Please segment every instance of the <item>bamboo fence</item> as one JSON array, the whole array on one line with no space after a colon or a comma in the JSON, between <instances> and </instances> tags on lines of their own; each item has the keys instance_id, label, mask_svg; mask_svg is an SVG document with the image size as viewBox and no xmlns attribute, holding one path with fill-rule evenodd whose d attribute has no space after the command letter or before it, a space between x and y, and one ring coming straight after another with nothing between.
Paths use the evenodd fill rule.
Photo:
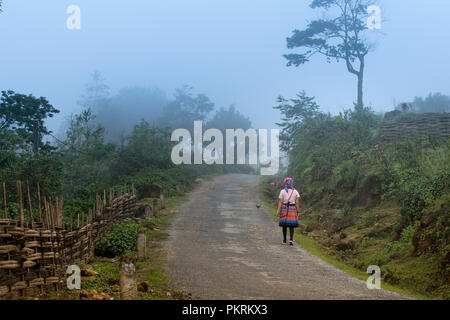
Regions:
<instances>
[{"instance_id":1,"label":"bamboo fence","mask_svg":"<svg viewBox=\"0 0 450 320\"><path fill-rule=\"evenodd\" d=\"M428 136L438 138L445 138L450 137L450 113L431 113L419 115L417 119L409 121L394 123L383 124L380 129L380 136L381 140L390 142L403 139L409 137L417 137Z\"/></svg>"},{"instance_id":2,"label":"bamboo fence","mask_svg":"<svg viewBox=\"0 0 450 320\"><path fill-rule=\"evenodd\" d=\"M124 186L119 194L109 189L109 199L105 190L102 196L96 195L95 204L88 212L67 217L63 213L63 197L57 197L53 200L44 198L42 204L39 185L37 185L36 205L33 211L29 185L27 182L24 189L21 181L17 181L18 219L11 219L8 215L6 185L2 183L3 216L0 220L0 300L9 299L18 299L44 293L53 290L58 290L62 288L67 266L76 262L87 261L93 254L96 243L105 235L111 232L115 224L136 214L136 193L134 187ZM26 201L25 211L23 205L24 197ZM25 189L25 198L21 192Z\"/></svg>"}]
</instances>

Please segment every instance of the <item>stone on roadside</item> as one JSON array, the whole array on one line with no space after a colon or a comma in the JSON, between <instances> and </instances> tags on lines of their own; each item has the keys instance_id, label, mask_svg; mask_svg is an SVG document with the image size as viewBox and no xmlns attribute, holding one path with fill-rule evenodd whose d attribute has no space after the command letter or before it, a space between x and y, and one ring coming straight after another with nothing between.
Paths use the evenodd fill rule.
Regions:
<instances>
[{"instance_id":1,"label":"stone on roadside","mask_svg":"<svg viewBox=\"0 0 450 320\"><path fill-rule=\"evenodd\" d=\"M143 292L148 292L150 285L148 281L143 281L138 284L138 291Z\"/></svg>"}]
</instances>

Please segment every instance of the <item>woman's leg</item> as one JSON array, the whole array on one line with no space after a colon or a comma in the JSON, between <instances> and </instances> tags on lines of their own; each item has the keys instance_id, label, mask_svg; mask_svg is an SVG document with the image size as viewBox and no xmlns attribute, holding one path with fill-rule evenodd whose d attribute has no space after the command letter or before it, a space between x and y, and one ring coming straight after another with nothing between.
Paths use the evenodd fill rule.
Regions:
<instances>
[{"instance_id":1,"label":"woman's leg","mask_svg":"<svg viewBox=\"0 0 450 320\"><path fill-rule=\"evenodd\" d=\"M294 232L294 227L290 226L292 227L289 227L290 231L289 229L290 233L290 240L293 240Z\"/></svg>"},{"instance_id":2,"label":"woman's leg","mask_svg":"<svg viewBox=\"0 0 450 320\"><path fill-rule=\"evenodd\" d=\"M286 240L287 234L287 226L282 226L283 238L283 242L284 242L288 241Z\"/></svg>"}]
</instances>

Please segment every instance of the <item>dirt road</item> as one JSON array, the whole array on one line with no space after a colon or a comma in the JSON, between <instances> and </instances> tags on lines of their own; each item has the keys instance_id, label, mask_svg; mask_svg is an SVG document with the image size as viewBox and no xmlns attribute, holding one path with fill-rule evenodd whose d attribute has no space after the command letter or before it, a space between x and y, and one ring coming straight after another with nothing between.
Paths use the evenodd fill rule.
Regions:
<instances>
[{"instance_id":1,"label":"dirt road","mask_svg":"<svg viewBox=\"0 0 450 320\"><path fill-rule=\"evenodd\" d=\"M180 213L175 217L169 231L170 236L165 246L168 253L167 270L175 285L190 293L197 299L404 299L405 297L383 290L368 290L365 282L343 272L314 256L308 253L297 244L292 247L281 245L281 231L272 217L263 207L258 209L255 204L259 203L257 189L259 176L245 175L227 175L215 178L202 184L191 194L188 202L180 209Z\"/></svg>"}]
</instances>

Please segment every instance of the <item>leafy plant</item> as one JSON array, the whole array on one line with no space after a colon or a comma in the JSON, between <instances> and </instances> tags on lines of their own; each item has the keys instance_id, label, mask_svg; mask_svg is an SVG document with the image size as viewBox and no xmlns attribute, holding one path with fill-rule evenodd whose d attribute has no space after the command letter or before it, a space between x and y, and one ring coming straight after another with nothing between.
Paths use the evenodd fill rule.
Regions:
<instances>
[{"instance_id":1,"label":"leafy plant","mask_svg":"<svg viewBox=\"0 0 450 320\"><path fill-rule=\"evenodd\" d=\"M114 227L113 232L100 240L97 244L95 248L95 254L98 256L111 258L116 257L122 255L128 251L132 251L136 250L137 242L137 237L139 228L139 224L130 219L127 219Z\"/></svg>"}]
</instances>

